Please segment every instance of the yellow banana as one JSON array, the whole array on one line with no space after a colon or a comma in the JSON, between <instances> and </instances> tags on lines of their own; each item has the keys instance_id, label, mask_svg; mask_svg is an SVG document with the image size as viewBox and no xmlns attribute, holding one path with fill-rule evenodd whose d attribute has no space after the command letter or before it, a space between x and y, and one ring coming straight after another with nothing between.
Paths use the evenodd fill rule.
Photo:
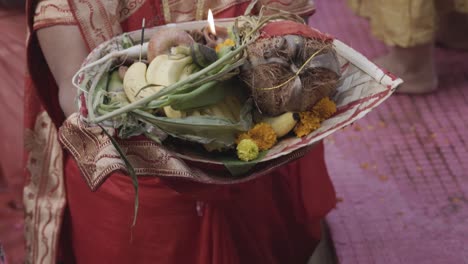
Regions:
<instances>
[{"instance_id":1,"label":"yellow banana","mask_svg":"<svg viewBox=\"0 0 468 264\"><path fill-rule=\"evenodd\" d=\"M129 90L127 95L131 101L150 95L158 91L164 87L173 84L182 79L186 78L195 70L192 64L192 58L189 56L170 56L165 54L160 55L153 59L147 69L144 63L138 62L132 65L127 71L125 75L133 78L124 79L124 88L126 82ZM182 118L188 115L208 115L222 117L235 122L239 121L240 110L241 106L239 100L234 96L229 96L220 102L214 105L200 109L196 112L192 111L188 113L187 112L174 110L170 105L163 108L167 117L172 118ZM147 88L139 93L138 98L135 97L140 89L149 84L156 84L161 86Z\"/></svg>"},{"instance_id":2,"label":"yellow banana","mask_svg":"<svg viewBox=\"0 0 468 264\"><path fill-rule=\"evenodd\" d=\"M270 124L273 129L275 132L278 138L282 137L289 133L295 126L296 125L298 120L299 120L299 117L297 113L289 112L285 113L275 117L263 117L261 121Z\"/></svg>"},{"instance_id":3,"label":"yellow banana","mask_svg":"<svg viewBox=\"0 0 468 264\"><path fill-rule=\"evenodd\" d=\"M146 74L146 78L149 83L165 86L168 86L175 83L181 79L182 74L185 74L184 69L193 62L191 56L170 56L165 54L158 56L153 60L149 66Z\"/></svg>"},{"instance_id":4,"label":"yellow banana","mask_svg":"<svg viewBox=\"0 0 468 264\"><path fill-rule=\"evenodd\" d=\"M180 76L179 80L183 80L187 78L193 73L196 71L196 66L193 64L189 64L185 66Z\"/></svg>"},{"instance_id":5,"label":"yellow banana","mask_svg":"<svg viewBox=\"0 0 468 264\"><path fill-rule=\"evenodd\" d=\"M166 116L170 118L182 118L186 117L186 112L182 111L175 110L170 106L165 106L163 109Z\"/></svg>"},{"instance_id":6,"label":"yellow banana","mask_svg":"<svg viewBox=\"0 0 468 264\"><path fill-rule=\"evenodd\" d=\"M136 62L131 65L126 72L124 77L123 84L124 89L125 93L130 101L133 102L137 100L153 94L163 88L162 86L150 87L143 89L148 83L146 79L146 75L147 67L145 63L140 62Z\"/></svg>"},{"instance_id":7,"label":"yellow banana","mask_svg":"<svg viewBox=\"0 0 468 264\"><path fill-rule=\"evenodd\" d=\"M168 86L175 83L180 80L185 78L192 72L190 72L192 60L190 56L170 56L165 54L157 56L151 63L146 73L146 78L149 83L156 84L164 86ZM178 111L169 106L164 107L164 111L167 117L172 118L181 118L186 116L186 113L182 111Z\"/></svg>"}]
</instances>

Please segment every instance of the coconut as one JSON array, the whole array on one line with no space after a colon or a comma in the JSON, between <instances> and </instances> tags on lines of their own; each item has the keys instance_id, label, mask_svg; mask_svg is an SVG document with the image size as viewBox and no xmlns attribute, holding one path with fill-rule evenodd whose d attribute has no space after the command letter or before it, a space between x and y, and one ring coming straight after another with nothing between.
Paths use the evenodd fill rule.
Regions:
<instances>
[{"instance_id":1,"label":"coconut","mask_svg":"<svg viewBox=\"0 0 468 264\"><path fill-rule=\"evenodd\" d=\"M265 27L261 37L247 47L248 62L242 67L241 78L247 84L256 103L258 110L265 115L276 116L288 111L298 112L308 110L321 99L331 95L335 92L340 73L338 60L332 45L331 38L309 28L302 24L290 21L271 22Z\"/></svg>"}]
</instances>

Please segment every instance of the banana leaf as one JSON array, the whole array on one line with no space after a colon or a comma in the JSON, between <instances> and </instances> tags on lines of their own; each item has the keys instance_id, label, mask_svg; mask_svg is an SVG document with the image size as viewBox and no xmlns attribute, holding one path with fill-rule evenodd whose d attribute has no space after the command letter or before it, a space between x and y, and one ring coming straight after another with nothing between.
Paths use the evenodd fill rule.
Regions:
<instances>
[{"instance_id":1,"label":"banana leaf","mask_svg":"<svg viewBox=\"0 0 468 264\"><path fill-rule=\"evenodd\" d=\"M181 94L169 95L167 98L167 105L170 105L174 110L178 110L183 111L206 106L215 104L220 101L225 97L226 91L226 86L221 85L216 81L211 81L190 92L185 94Z\"/></svg>"},{"instance_id":2,"label":"banana leaf","mask_svg":"<svg viewBox=\"0 0 468 264\"><path fill-rule=\"evenodd\" d=\"M192 116L184 118L176 118L178 119L155 116L140 110L134 110L133 113L138 116L138 118L152 124L173 137L185 140L202 144L217 144L226 147L231 147L235 142L236 137L239 133L247 131L251 128L253 123L251 114L253 106L252 100L248 100L243 106L240 112L240 121L236 123L224 118L213 116Z\"/></svg>"},{"instance_id":3,"label":"banana leaf","mask_svg":"<svg viewBox=\"0 0 468 264\"><path fill-rule=\"evenodd\" d=\"M188 93L183 94L179 94L169 95L167 98L167 103L164 105L169 105L175 110L184 111L198 108L216 104L217 103L222 100L229 95L234 95L240 97L245 97L243 90L242 84L231 79L231 80L222 82L216 81L211 81L195 89Z\"/></svg>"},{"instance_id":4,"label":"banana leaf","mask_svg":"<svg viewBox=\"0 0 468 264\"><path fill-rule=\"evenodd\" d=\"M247 173L257 164L265 157L268 152L268 150L264 151L260 151L259 156L254 160L248 161L243 161L238 159L236 155L220 155L217 157L215 159L223 163L223 164L230 173L231 175L235 177L239 177L244 175Z\"/></svg>"}]
</instances>

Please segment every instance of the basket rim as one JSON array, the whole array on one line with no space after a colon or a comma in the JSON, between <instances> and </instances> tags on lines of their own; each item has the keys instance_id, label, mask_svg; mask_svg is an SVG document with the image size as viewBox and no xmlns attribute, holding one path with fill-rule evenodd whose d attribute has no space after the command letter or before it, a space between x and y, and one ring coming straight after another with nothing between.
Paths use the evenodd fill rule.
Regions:
<instances>
[{"instance_id":1,"label":"basket rim","mask_svg":"<svg viewBox=\"0 0 468 264\"><path fill-rule=\"evenodd\" d=\"M403 83L403 80L375 64L360 53L340 40L333 38L333 44L337 54L369 76L379 84L386 88L375 98L367 98L374 100L369 108L364 109L356 115L345 121L317 135L310 135L305 137L291 146L287 145L281 150L269 156L268 155L257 163L261 163L273 160L283 156L288 155L295 151L312 145L322 140L326 137L363 117L374 108L390 97L397 87ZM194 21L178 23L171 23L146 29L147 35L152 35L156 30L170 28L180 28L185 30L198 29L207 24L205 19L200 21ZM173 151L176 156L182 159L194 162L218 165L224 165L219 161L205 158L188 154L184 154L169 148L168 149ZM117 36L101 44L89 54L83 65L84 66L88 64L96 51L98 52L108 45L122 36ZM227 18L225 19L216 19L215 22L222 25L231 25L237 18ZM136 30L126 33L130 38L139 36L142 30ZM277 144L281 142L285 142L288 138L284 138L279 140ZM74 82L75 86L79 85L76 81L74 76ZM362 103L366 98L359 98ZM134 48L137 46L138 50L140 45L131 47ZM354 101L349 104L356 103ZM82 106L80 103L80 110Z\"/></svg>"}]
</instances>

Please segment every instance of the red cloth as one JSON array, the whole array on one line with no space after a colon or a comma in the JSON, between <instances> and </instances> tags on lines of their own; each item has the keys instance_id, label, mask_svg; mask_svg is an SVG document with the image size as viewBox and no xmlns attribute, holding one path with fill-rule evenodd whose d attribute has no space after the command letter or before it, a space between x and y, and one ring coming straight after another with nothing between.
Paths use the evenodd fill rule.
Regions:
<instances>
[{"instance_id":1,"label":"red cloth","mask_svg":"<svg viewBox=\"0 0 468 264\"><path fill-rule=\"evenodd\" d=\"M167 183L156 177L139 177L140 203L136 226L131 230L134 205L134 190L130 178L122 173L113 173L95 193L91 192L81 176L74 160L68 157L66 164L66 176L67 198L69 209L67 213L68 223L65 230L72 245L76 263L187 263L207 264L212 263L306 263L320 237L320 221L335 204L335 193L328 177L323 159L323 145L319 145L304 158L279 169L269 175L243 184L224 186L213 186L184 182L173 182Z\"/></svg>"}]
</instances>

